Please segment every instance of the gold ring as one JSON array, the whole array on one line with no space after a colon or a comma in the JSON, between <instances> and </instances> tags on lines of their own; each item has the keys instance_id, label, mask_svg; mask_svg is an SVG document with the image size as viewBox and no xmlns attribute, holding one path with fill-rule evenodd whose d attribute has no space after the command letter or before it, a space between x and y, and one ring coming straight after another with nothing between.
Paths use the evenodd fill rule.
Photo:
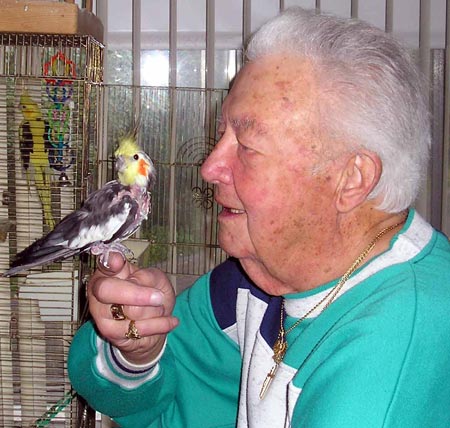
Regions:
<instances>
[{"instance_id":1,"label":"gold ring","mask_svg":"<svg viewBox=\"0 0 450 428\"><path fill-rule=\"evenodd\" d=\"M136 340L141 338L141 337L135 325L135 321L134 320L130 320L130 321L127 333L125 333L125 337L128 339L131 339Z\"/></svg>"},{"instance_id":2,"label":"gold ring","mask_svg":"<svg viewBox=\"0 0 450 428\"><path fill-rule=\"evenodd\" d=\"M110 307L110 311L114 320L124 320L127 318L123 310L123 305L121 304L112 304Z\"/></svg>"}]
</instances>

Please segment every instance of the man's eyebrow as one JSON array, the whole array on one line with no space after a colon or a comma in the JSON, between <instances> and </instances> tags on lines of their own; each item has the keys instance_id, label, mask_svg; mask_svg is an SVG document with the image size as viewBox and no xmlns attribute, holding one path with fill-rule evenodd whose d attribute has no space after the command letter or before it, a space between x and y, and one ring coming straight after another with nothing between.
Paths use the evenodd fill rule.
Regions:
<instances>
[{"instance_id":1,"label":"man's eyebrow","mask_svg":"<svg viewBox=\"0 0 450 428\"><path fill-rule=\"evenodd\" d=\"M236 133L240 131L248 131L250 130L257 135L262 135L267 133L268 127L263 123L254 118L250 117L243 118L230 119L230 123Z\"/></svg>"},{"instance_id":2,"label":"man's eyebrow","mask_svg":"<svg viewBox=\"0 0 450 428\"><path fill-rule=\"evenodd\" d=\"M256 120L251 118L234 118L230 119L231 126L236 130L246 130L254 127L256 122Z\"/></svg>"},{"instance_id":3,"label":"man's eyebrow","mask_svg":"<svg viewBox=\"0 0 450 428\"><path fill-rule=\"evenodd\" d=\"M267 128L263 123L259 122L256 118L252 117L244 117L226 118L222 115L216 119L216 128L219 130L224 127L227 122L229 122L235 133L250 130L259 134L263 134L267 132Z\"/></svg>"}]
</instances>

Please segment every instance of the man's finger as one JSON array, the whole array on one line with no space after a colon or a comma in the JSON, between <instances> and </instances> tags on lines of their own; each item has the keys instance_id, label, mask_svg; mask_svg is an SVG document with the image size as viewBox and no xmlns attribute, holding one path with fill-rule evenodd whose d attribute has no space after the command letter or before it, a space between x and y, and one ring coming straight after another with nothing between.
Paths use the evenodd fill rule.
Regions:
<instances>
[{"instance_id":1,"label":"man's finger","mask_svg":"<svg viewBox=\"0 0 450 428\"><path fill-rule=\"evenodd\" d=\"M117 276L113 277L99 277L93 280L91 284L91 291L99 302L106 304L114 304L112 303L134 306L160 306L163 302L163 295L159 290L137 284L133 281L121 279Z\"/></svg>"},{"instance_id":2,"label":"man's finger","mask_svg":"<svg viewBox=\"0 0 450 428\"><path fill-rule=\"evenodd\" d=\"M134 321L133 323L135 330L142 338L147 337L151 337L157 335L166 334L173 330L179 324L179 320L175 317L171 316L165 316L163 317L157 317L149 319L139 320ZM127 319L122 321L115 321L113 320L109 321L105 320L102 324L97 326L101 334L116 342L122 342L127 340L126 334L129 330L131 320Z\"/></svg>"}]
</instances>

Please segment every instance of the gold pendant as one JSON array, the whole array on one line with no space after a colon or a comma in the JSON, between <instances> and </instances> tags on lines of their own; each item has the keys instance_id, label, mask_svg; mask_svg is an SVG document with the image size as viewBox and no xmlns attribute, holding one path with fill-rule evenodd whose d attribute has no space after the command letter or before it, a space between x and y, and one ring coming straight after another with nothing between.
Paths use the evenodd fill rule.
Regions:
<instances>
[{"instance_id":1,"label":"gold pendant","mask_svg":"<svg viewBox=\"0 0 450 428\"><path fill-rule=\"evenodd\" d=\"M276 363L267 375L262 385L259 396L260 399L263 399L273 380L280 364Z\"/></svg>"},{"instance_id":2,"label":"gold pendant","mask_svg":"<svg viewBox=\"0 0 450 428\"><path fill-rule=\"evenodd\" d=\"M287 342L285 339L284 334L283 334L278 337L278 338L273 347L274 354L273 357L272 357L276 364L280 364L283 359L287 349Z\"/></svg>"},{"instance_id":3,"label":"gold pendant","mask_svg":"<svg viewBox=\"0 0 450 428\"><path fill-rule=\"evenodd\" d=\"M269 388L275 376L279 366L283 359L287 350L287 343L285 339L284 332L278 336L278 338L273 347L274 356L272 357L275 362L275 364L271 369L267 375L262 385L259 396L260 399L263 399Z\"/></svg>"}]
</instances>

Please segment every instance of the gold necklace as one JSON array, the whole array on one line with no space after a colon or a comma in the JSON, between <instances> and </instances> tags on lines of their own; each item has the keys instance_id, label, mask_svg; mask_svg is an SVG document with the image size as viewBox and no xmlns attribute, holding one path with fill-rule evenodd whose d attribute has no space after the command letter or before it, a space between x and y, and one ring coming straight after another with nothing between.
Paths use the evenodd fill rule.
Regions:
<instances>
[{"instance_id":1,"label":"gold necklace","mask_svg":"<svg viewBox=\"0 0 450 428\"><path fill-rule=\"evenodd\" d=\"M293 330L313 312L322 305L324 305L319 315L334 301L339 292L352 274L353 274L373 249L380 238L387 233L404 223L405 219L393 225L387 227L381 230L357 258L332 289L317 303L300 318L287 330L284 329L284 299L282 300L280 318L280 327L277 339L273 347L273 359L275 363L267 375L263 383L260 391L259 398L263 399L269 388L275 376L279 366L283 360L287 350L288 346L286 338L287 334Z\"/></svg>"}]
</instances>

